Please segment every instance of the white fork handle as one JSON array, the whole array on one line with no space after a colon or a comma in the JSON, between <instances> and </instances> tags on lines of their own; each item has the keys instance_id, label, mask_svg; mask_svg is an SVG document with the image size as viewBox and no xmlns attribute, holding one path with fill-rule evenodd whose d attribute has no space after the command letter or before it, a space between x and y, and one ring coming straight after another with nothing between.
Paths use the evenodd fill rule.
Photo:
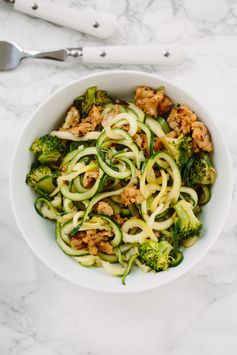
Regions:
<instances>
[{"instance_id":1,"label":"white fork handle","mask_svg":"<svg viewBox=\"0 0 237 355\"><path fill-rule=\"evenodd\" d=\"M181 46L177 45L146 45L144 46L120 46L88 47L83 47L83 62L88 63L107 63L130 64L142 64L165 65L176 65L180 64L184 61L186 56L184 50Z\"/></svg>"},{"instance_id":2,"label":"white fork handle","mask_svg":"<svg viewBox=\"0 0 237 355\"><path fill-rule=\"evenodd\" d=\"M113 17L104 13L100 13L94 10L90 9L82 9L72 8L60 5L56 2L52 2L41 0L15 0L14 9L23 13L46 20L51 22L83 32L99 38L104 39L108 38L115 32L116 28L116 23Z\"/></svg>"}]
</instances>

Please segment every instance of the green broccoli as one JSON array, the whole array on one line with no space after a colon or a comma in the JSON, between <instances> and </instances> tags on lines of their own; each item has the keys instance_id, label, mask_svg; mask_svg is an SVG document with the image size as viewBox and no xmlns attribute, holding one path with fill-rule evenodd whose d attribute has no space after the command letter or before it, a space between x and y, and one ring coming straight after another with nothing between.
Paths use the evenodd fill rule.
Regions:
<instances>
[{"instance_id":1,"label":"green broccoli","mask_svg":"<svg viewBox=\"0 0 237 355\"><path fill-rule=\"evenodd\" d=\"M96 91L95 104L99 106L104 106L104 105L112 102L112 101L109 97L106 91L101 90L97 90L99 91Z\"/></svg>"},{"instance_id":2,"label":"green broccoli","mask_svg":"<svg viewBox=\"0 0 237 355\"><path fill-rule=\"evenodd\" d=\"M153 241L149 241L140 245L138 249L139 256L139 260L144 264L149 267L153 270L157 271L165 270L169 267L170 253L173 248L167 241L163 240L164 241L157 242Z\"/></svg>"},{"instance_id":3,"label":"green broccoli","mask_svg":"<svg viewBox=\"0 0 237 355\"><path fill-rule=\"evenodd\" d=\"M80 96L75 99L74 102L75 107L79 110L81 119L82 118L86 118L88 116L89 112L93 105L104 105L110 102L111 102L111 100L108 96L106 91L99 90L98 91L96 86L87 89L85 95Z\"/></svg>"},{"instance_id":4,"label":"green broccoli","mask_svg":"<svg viewBox=\"0 0 237 355\"><path fill-rule=\"evenodd\" d=\"M190 159L194 155L193 146L193 141L190 136L181 134L178 138L173 138L166 135L165 131L167 131L162 123L158 117L158 121L152 118L148 117L146 119L146 123L148 126L155 134L160 140L164 147L170 154L174 159L180 170L181 170L188 164Z\"/></svg>"},{"instance_id":5,"label":"green broccoli","mask_svg":"<svg viewBox=\"0 0 237 355\"><path fill-rule=\"evenodd\" d=\"M191 185L196 185L200 184L201 185L205 185L214 184L216 177L216 171L212 165L211 164L208 154L204 154L206 155L200 155L196 156L191 165L188 178Z\"/></svg>"},{"instance_id":6,"label":"green broccoli","mask_svg":"<svg viewBox=\"0 0 237 355\"><path fill-rule=\"evenodd\" d=\"M65 154L66 152L66 147L65 145L58 137L49 135L48 134L36 139L31 146L30 149L33 153L38 154L38 160L42 163L47 163L56 162L60 160Z\"/></svg>"},{"instance_id":7,"label":"green broccoli","mask_svg":"<svg viewBox=\"0 0 237 355\"><path fill-rule=\"evenodd\" d=\"M81 119L82 118L86 118L92 106L95 102L96 86L88 88L85 94L78 97L74 100L74 104L77 109L79 110Z\"/></svg>"},{"instance_id":8,"label":"green broccoli","mask_svg":"<svg viewBox=\"0 0 237 355\"><path fill-rule=\"evenodd\" d=\"M186 166L190 159L193 155L194 154L192 144L192 138L188 136L181 135L177 138L172 138L165 136L161 137L160 139L163 144L168 151L172 156L175 159L176 163L180 169L184 168Z\"/></svg>"},{"instance_id":9,"label":"green broccoli","mask_svg":"<svg viewBox=\"0 0 237 355\"><path fill-rule=\"evenodd\" d=\"M199 236L202 225L201 221L196 217L192 209L192 205L188 202L184 200L180 200L172 207L174 208L177 215L174 220L175 225L178 236L183 239L187 239L191 237L198 236Z\"/></svg>"},{"instance_id":10,"label":"green broccoli","mask_svg":"<svg viewBox=\"0 0 237 355\"><path fill-rule=\"evenodd\" d=\"M51 175L52 171L51 170L47 165L41 164L33 164L29 173L27 174L26 179L26 184L33 187L37 184L39 180L46 176L47 176Z\"/></svg>"},{"instance_id":11,"label":"green broccoli","mask_svg":"<svg viewBox=\"0 0 237 355\"><path fill-rule=\"evenodd\" d=\"M50 168L47 165L38 163L33 163L35 164L32 164L30 172L27 174L26 179L26 183L27 185L32 187L35 191L37 193L46 197L47 197L47 195L51 193L56 187L53 180L58 176L58 172L52 172Z\"/></svg>"},{"instance_id":12,"label":"green broccoli","mask_svg":"<svg viewBox=\"0 0 237 355\"><path fill-rule=\"evenodd\" d=\"M30 172L27 174L26 179L26 184L34 188L35 188L36 184L43 178L47 176L50 176L52 173L51 169L46 165L44 164L43 164L36 163L32 164Z\"/></svg>"}]
</instances>

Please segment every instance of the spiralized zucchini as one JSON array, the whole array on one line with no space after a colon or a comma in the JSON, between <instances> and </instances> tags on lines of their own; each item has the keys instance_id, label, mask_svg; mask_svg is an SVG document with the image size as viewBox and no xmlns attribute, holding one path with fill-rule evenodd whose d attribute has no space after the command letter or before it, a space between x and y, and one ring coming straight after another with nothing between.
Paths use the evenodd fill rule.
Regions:
<instances>
[{"instance_id":1,"label":"spiralized zucchini","mask_svg":"<svg viewBox=\"0 0 237 355\"><path fill-rule=\"evenodd\" d=\"M186 133L182 132L182 121L186 116L179 115L178 107L165 95L163 87L156 90L141 87L136 90L135 102L117 101L111 100L105 92L90 87L85 94L75 99L74 104L69 110L63 126L35 140L30 149L36 154L36 161L27 176L26 182L34 189L38 196L35 202L35 207L40 216L56 222L56 242L63 252L82 265L88 267L94 266L102 267L111 274L122 277L122 284L133 267L138 267L142 272L161 271L178 265L183 259L183 248L189 248L198 241L202 224L196 215L201 211L201 207L211 198L210 187L214 182L215 169L211 164L209 154L199 147L192 135L192 125ZM174 117L180 131L171 128L176 127L172 121ZM155 104L156 113L152 115Z\"/></svg>"}]
</instances>

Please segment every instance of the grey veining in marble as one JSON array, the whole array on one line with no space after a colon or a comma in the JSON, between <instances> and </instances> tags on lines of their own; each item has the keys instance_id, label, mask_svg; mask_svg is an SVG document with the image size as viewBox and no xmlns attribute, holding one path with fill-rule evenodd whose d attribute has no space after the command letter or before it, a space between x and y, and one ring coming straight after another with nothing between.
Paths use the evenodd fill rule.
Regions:
<instances>
[{"instance_id":1,"label":"grey veining in marble","mask_svg":"<svg viewBox=\"0 0 237 355\"><path fill-rule=\"evenodd\" d=\"M110 44L181 43L187 48L188 58L182 66L175 68L162 68L147 66L131 66L135 69L156 73L181 86L199 100L212 115L223 131L232 154L235 173L235 192L230 213L221 236L205 257L191 271L174 282L155 291L137 295L117 296L90 292L66 282L47 269L31 252L21 237L13 218L8 197L9 164L15 143L28 118L38 105L53 92L65 84L90 72L96 72L105 68L95 65L82 65L78 63L63 63L40 61L25 61L16 71L0 73L0 272L0 355L104 355L108 354L151 355L176 355L237 354L237 313L237 198L236 193L237 173L237 117L237 4L236 0L75 0L56 0L55 5L59 2L80 8L88 6L115 14L118 18L120 30L115 37L106 41ZM26 49L46 49L71 46L100 44L104 42L80 33L14 12L1 5L0 10L0 40L13 40ZM129 68L117 64L114 68Z\"/></svg>"}]
</instances>

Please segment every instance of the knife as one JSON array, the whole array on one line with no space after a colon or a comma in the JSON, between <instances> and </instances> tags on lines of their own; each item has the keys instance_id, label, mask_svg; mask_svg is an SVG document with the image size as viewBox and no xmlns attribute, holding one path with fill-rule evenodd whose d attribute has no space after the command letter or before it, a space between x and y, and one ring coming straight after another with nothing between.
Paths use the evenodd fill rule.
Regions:
<instances>
[{"instance_id":1,"label":"knife","mask_svg":"<svg viewBox=\"0 0 237 355\"><path fill-rule=\"evenodd\" d=\"M75 8L68 7L60 5L55 2L52 3L47 1L41 0L0 0L18 11L34 17L40 18L63 26L71 28L78 31L83 32L88 34L102 39L106 39L112 36L116 30L117 25L115 19L111 16L107 14L98 12L92 9L87 8L79 10Z\"/></svg>"}]
</instances>

